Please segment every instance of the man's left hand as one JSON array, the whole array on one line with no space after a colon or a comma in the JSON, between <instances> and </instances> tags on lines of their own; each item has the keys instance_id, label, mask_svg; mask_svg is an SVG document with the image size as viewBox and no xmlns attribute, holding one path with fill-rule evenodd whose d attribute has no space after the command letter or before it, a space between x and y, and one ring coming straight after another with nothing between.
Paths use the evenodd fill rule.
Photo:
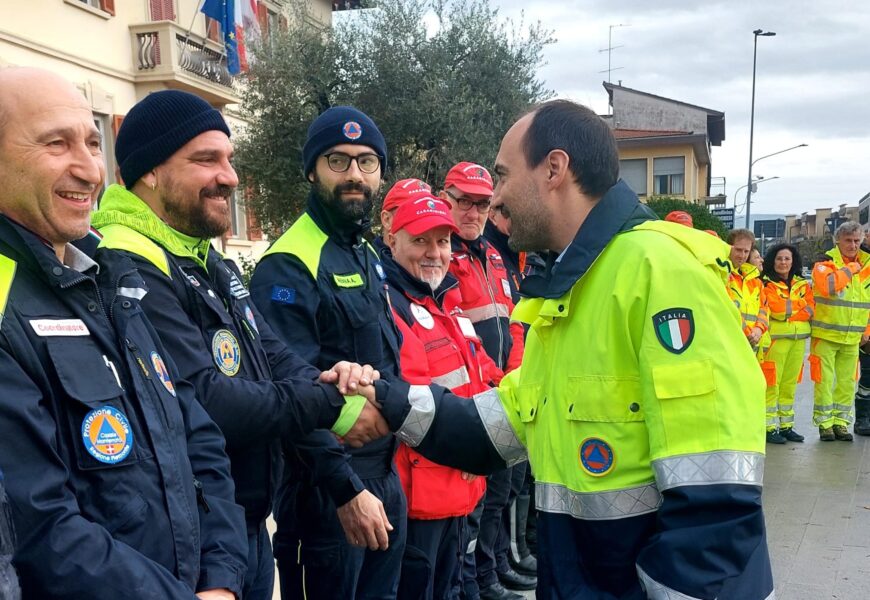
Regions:
<instances>
[{"instance_id":1,"label":"man's left hand","mask_svg":"<svg viewBox=\"0 0 870 600\"><path fill-rule=\"evenodd\" d=\"M225 588L220 589L216 589L203 591L196 593L196 597L200 600L237 600L236 594Z\"/></svg>"},{"instance_id":2,"label":"man's left hand","mask_svg":"<svg viewBox=\"0 0 870 600\"><path fill-rule=\"evenodd\" d=\"M359 389L359 394L368 398L357 420L351 428L343 437L343 441L352 447L358 448L365 444L386 436L391 433L387 423L374 402L374 386L364 386Z\"/></svg>"},{"instance_id":3,"label":"man's left hand","mask_svg":"<svg viewBox=\"0 0 870 600\"><path fill-rule=\"evenodd\" d=\"M321 373L319 380L324 383L333 383L338 387L339 391L342 395L347 395L357 393L359 386L367 386L380 378L379 372L369 365L362 365L346 361L340 361L334 365L331 369Z\"/></svg>"}]
</instances>

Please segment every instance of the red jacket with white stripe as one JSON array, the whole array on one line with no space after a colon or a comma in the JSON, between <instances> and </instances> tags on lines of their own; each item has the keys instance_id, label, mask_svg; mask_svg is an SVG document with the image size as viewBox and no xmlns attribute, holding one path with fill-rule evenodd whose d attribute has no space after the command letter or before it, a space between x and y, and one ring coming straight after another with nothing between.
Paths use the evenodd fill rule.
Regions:
<instances>
[{"instance_id":1,"label":"red jacket with white stripe","mask_svg":"<svg viewBox=\"0 0 870 600\"><path fill-rule=\"evenodd\" d=\"M510 315L514 307L512 299L508 273L500 253L483 237L470 242L453 235L452 240L453 251L449 272L458 280L461 299L459 305L465 315L471 319L487 353L502 370L508 372L518 367L521 363L524 345L522 324L510 321Z\"/></svg>"},{"instance_id":2,"label":"red jacket with white stripe","mask_svg":"<svg viewBox=\"0 0 870 600\"><path fill-rule=\"evenodd\" d=\"M395 322L402 336L400 360L402 379L414 385L436 384L448 388L459 396L468 397L488 389L493 380L500 379L502 374L484 351L471 323L456 306L459 297L456 280L449 275L434 293L427 284L414 278L392 259L383 262L388 278L390 299ZM394 461L407 499L409 518L421 520L439 519L468 515L485 492L485 478L480 477L468 482L459 470L434 463L404 444L400 444Z\"/></svg>"}]
</instances>

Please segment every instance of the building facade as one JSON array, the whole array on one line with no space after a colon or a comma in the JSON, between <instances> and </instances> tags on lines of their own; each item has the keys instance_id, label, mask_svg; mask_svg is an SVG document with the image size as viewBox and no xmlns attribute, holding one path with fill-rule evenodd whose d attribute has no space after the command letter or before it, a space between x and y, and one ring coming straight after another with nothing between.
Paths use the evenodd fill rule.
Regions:
<instances>
[{"instance_id":1,"label":"building facade","mask_svg":"<svg viewBox=\"0 0 870 600\"><path fill-rule=\"evenodd\" d=\"M616 137L620 158L620 175L643 200L655 196L670 196L703 205L710 196L711 180L711 146L720 146L725 137L725 113L605 82L613 115L605 117Z\"/></svg>"},{"instance_id":2,"label":"building facade","mask_svg":"<svg viewBox=\"0 0 870 600\"><path fill-rule=\"evenodd\" d=\"M125 114L137 102L154 90L179 89L197 94L223 112L232 130L239 131L245 126L238 109L240 83L228 73L218 24L199 12L203 0L29 0L25 3L8 0L0 0L0 66L30 66L48 69L71 81L80 89L94 112L96 124L103 134L108 185L118 180L114 156L114 139ZM239 190L232 206L232 232L218 244L230 255L259 255L266 244ZM270 36L281 27L289 0L258 0L257 11L261 35ZM307 20L315 27L330 27L333 0L312 0Z\"/></svg>"}]
</instances>

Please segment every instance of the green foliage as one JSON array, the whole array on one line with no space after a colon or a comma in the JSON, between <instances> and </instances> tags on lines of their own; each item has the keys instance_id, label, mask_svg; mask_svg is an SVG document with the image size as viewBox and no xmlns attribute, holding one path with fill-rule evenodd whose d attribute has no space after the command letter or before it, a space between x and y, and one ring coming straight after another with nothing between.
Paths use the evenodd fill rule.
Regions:
<instances>
[{"instance_id":1,"label":"green foliage","mask_svg":"<svg viewBox=\"0 0 870 600\"><path fill-rule=\"evenodd\" d=\"M695 229L704 230L713 230L725 241L728 231L719 218L711 214L707 208L684 200L665 196L652 196L647 203L650 208L662 219L671 211L680 210L686 212L691 215Z\"/></svg>"},{"instance_id":2,"label":"green foliage","mask_svg":"<svg viewBox=\"0 0 870 600\"><path fill-rule=\"evenodd\" d=\"M487 0L378 0L376 9L359 11L339 19L332 30L320 31L311 25L296 2L288 30L255 51L258 59L252 67L242 97L248 127L236 144L236 165L244 180L253 185L252 207L266 230L282 229L302 211L309 186L301 171L301 151L309 123L327 107L350 103L372 116L388 142L389 161L385 175L386 184L405 177L418 177L439 188L449 167L463 159L492 165L502 136L520 113L552 95L537 77L545 46L555 40L537 23L529 26L503 19ZM435 30L427 30L426 22L432 24L434 14Z\"/></svg>"}]
</instances>

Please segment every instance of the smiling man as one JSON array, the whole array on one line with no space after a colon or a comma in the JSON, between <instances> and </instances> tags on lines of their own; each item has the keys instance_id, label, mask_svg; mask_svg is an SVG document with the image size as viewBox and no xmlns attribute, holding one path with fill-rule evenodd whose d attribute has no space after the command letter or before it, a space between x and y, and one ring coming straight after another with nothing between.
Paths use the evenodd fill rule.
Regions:
<instances>
[{"instance_id":1,"label":"smiling man","mask_svg":"<svg viewBox=\"0 0 870 600\"><path fill-rule=\"evenodd\" d=\"M100 600L136 598L236 600L241 594L247 552L242 511L235 503L223 438L178 371L139 305L147 289L129 257L101 250L91 257L69 243L88 234L91 209L105 177L100 136L85 98L71 84L48 72L32 69L0 69L0 382L0 461L18 541L14 559L25 600L90 598Z\"/></svg>"},{"instance_id":2,"label":"smiling man","mask_svg":"<svg viewBox=\"0 0 870 600\"><path fill-rule=\"evenodd\" d=\"M497 389L477 394L470 403L440 389L385 381L374 384L386 418L399 437L430 460L481 474L527 457L536 478L535 500L538 511L538 598L584 600L611 598L765 600L774 596L761 499L764 452L764 380L741 331L739 317L724 292L728 247L716 238L680 225L659 221L618 176L619 163L615 139L607 124L591 110L569 101L555 100L536 107L511 127L502 140L496 164L495 206L505 205L512 217L511 244L516 250L548 251L546 273L527 277L520 283L523 297L512 316L530 324L522 367L507 374Z\"/></svg>"},{"instance_id":3,"label":"smiling man","mask_svg":"<svg viewBox=\"0 0 870 600\"><path fill-rule=\"evenodd\" d=\"M344 359L374 366L385 379L398 377L399 339L388 306L385 274L376 250L361 237L369 230L374 195L378 192L387 155L386 142L373 120L354 107L331 107L311 123L302 153L304 173L312 184L306 210L263 256L251 281L252 297L275 332L294 350L318 367L328 369L335 361ZM284 488L276 512L276 552L285 600L300 592L284 586L299 555L304 566L305 590L310 598L395 598L405 539L405 500L393 465L394 441L386 438L352 451L349 464L358 477L356 489L331 491L322 485L306 485L298 492ZM380 498L392 527L388 542L377 551L342 533L335 508L343 502L342 495L358 493L363 489ZM295 472L308 474L324 470L316 459L307 463L289 465Z\"/></svg>"},{"instance_id":4,"label":"smiling man","mask_svg":"<svg viewBox=\"0 0 870 600\"><path fill-rule=\"evenodd\" d=\"M196 387L199 399L225 434L239 504L245 509L248 539L248 569L242 597L252 600L272 599L274 564L265 520L271 511L273 490L279 485L282 468L281 441L289 448L318 441L320 449L338 454L338 446L326 431L302 438L317 427L332 427L341 414L347 414L348 426L366 405L360 397L341 398L355 383L338 380L338 374L367 383L374 377L371 369L339 362L328 367L323 381L338 381L340 389L316 381L322 372L292 352L273 333L253 304L236 265L212 248L211 238L225 234L229 228L229 199L239 182L231 163L233 149L224 117L201 98L181 91L167 90L150 94L129 111L118 133L115 154L127 188L115 184L106 191L92 222L104 236L100 246L120 251L133 259L149 290L140 303L177 363L182 377ZM379 535L386 543L387 529L374 497L363 493L347 499L348 509L371 504L374 514L371 527L349 527L348 534L365 540L370 529L375 546ZM340 455L335 464L349 486L353 477ZM376 411L365 411L375 418Z\"/></svg>"}]
</instances>

